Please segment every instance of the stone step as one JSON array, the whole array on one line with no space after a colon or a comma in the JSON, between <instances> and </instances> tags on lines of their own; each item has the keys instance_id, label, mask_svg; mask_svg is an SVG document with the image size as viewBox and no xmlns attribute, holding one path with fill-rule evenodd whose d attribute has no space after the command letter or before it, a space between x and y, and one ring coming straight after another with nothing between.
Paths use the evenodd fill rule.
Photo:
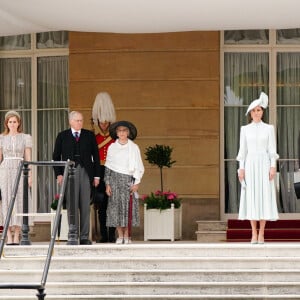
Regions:
<instances>
[{"instance_id":1,"label":"stone step","mask_svg":"<svg viewBox=\"0 0 300 300\"><path fill-rule=\"evenodd\" d=\"M300 257L293 257L293 259L286 257L239 257L234 259L231 257L177 257L151 257L147 258L137 257L106 257L102 258L90 256L92 257L77 257L72 258L68 257L64 258L60 257L53 257L51 264L51 269L57 269L61 268L66 269L89 269L93 270L102 269L119 269L121 268L129 270L136 269L206 269L214 269L218 268L222 270L225 269L248 269L251 267L252 269L269 268L283 269L283 270L300 267ZM28 258L18 258L18 262L17 266L15 259L3 259L0 265L2 269L9 269L13 270L22 269L42 269L44 262L44 258L37 258L33 260Z\"/></svg>"},{"instance_id":2,"label":"stone step","mask_svg":"<svg viewBox=\"0 0 300 300\"><path fill-rule=\"evenodd\" d=\"M197 231L195 232L197 239L198 242L205 243L216 243L225 242L226 240L226 234L227 222L219 221L197 221Z\"/></svg>"},{"instance_id":3,"label":"stone step","mask_svg":"<svg viewBox=\"0 0 300 300\"><path fill-rule=\"evenodd\" d=\"M221 257L259 257L263 256L268 257L289 257L293 256L300 257L300 243L266 243L262 245L252 245L249 243L211 243L207 244L193 243L174 243L164 244L141 243L139 244L119 245L115 244L95 244L88 246L78 246L56 245L53 252L53 258L69 258L76 257L80 258L91 257L112 258L110 257L126 258L131 257L135 258L176 257L212 257L216 256ZM48 247L45 245L33 245L29 246L6 246L4 249L4 259L13 258L45 258L46 256Z\"/></svg>"},{"instance_id":4,"label":"stone step","mask_svg":"<svg viewBox=\"0 0 300 300\"><path fill-rule=\"evenodd\" d=\"M286 283L278 282L262 282L258 283L248 282L216 282L212 283L204 282L133 282L129 284L127 282L123 283L107 282L103 283L101 282L95 283L97 282L78 282L75 284L71 282L49 282L46 287L46 293L50 295L83 295L107 295L114 294L118 294L121 299L123 295L129 295L133 294L138 295L149 295L153 294L178 295L225 295L229 294L234 295L252 295L267 294L272 295L299 294L299 282L290 282ZM0 290L0 295L24 295L24 290Z\"/></svg>"},{"instance_id":5,"label":"stone step","mask_svg":"<svg viewBox=\"0 0 300 300\"><path fill-rule=\"evenodd\" d=\"M276 269L271 270L267 269L263 269L257 270L251 269L219 270L221 269L195 270L186 269L152 270L129 270L119 269L113 270L109 269L105 270L92 270L88 269L76 270L76 272L73 270L55 269L51 269L48 276L48 282L56 281L65 282L79 282L83 281L96 282L182 282L186 281L191 282L260 282L266 281L269 282L291 282L296 281L300 282L300 269L297 270L293 269L288 270ZM42 275L42 270L27 269L25 270L0 270L0 274L1 282L40 282Z\"/></svg>"},{"instance_id":6,"label":"stone step","mask_svg":"<svg viewBox=\"0 0 300 300\"><path fill-rule=\"evenodd\" d=\"M122 296L122 298L118 295L86 295L88 296L82 295L47 295L46 299L65 300L71 299L76 300L87 300L85 299L102 300L114 299L123 300L158 300L170 300L177 299L185 300L204 299L208 300L233 299L261 300L272 299L281 299L290 300L299 299L299 295L270 295L237 295L228 295L169 295L130 295ZM9 300L37 300L37 297L27 296L18 296L2 297L0 294L0 299Z\"/></svg>"},{"instance_id":7,"label":"stone step","mask_svg":"<svg viewBox=\"0 0 300 300\"><path fill-rule=\"evenodd\" d=\"M226 231L211 231L213 230L206 231L202 231L198 230L197 232L196 230L197 242L204 243L212 243L225 242L226 240Z\"/></svg>"},{"instance_id":8,"label":"stone step","mask_svg":"<svg viewBox=\"0 0 300 300\"><path fill-rule=\"evenodd\" d=\"M197 225L199 231L226 231L227 227L227 222L225 221L196 221Z\"/></svg>"},{"instance_id":9,"label":"stone step","mask_svg":"<svg viewBox=\"0 0 300 300\"><path fill-rule=\"evenodd\" d=\"M300 243L267 243L263 245L252 245L248 243L217 243L211 244L203 243L153 243L149 242L125 245L107 244L96 244L89 246L68 246L60 244L55 246L46 287L47 299L133 299L272 299L299 299L300 290L299 286L300 276ZM0 261L0 283L19 283L40 282L47 253L47 245L33 245L29 246L5 247L4 255ZM0 299L36 299L36 290L8 290L0 289Z\"/></svg>"},{"instance_id":10,"label":"stone step","mask_svg":"<svg viewBox=\"0 0 300 300\"><path fill-rule=\"evenodd\" d=\"M45 299L66 300L70 299L77 300L87 300L85 299L102 300L114 299L123 300L176 300L187 300L204 299L208 300L233 299L243 299L252 300L281 299L290 300L299 299L299 294L279 295L269 295L265 294L257 295L234 295L230 294L226 295L157 295L133 295L135 294L127 295L122 295L122 297L119 295L56 295L49 295L47 294ZM23 295L15 296L1 296L0 294L0 299L7 300L37 300L37 296L27 296Z\"/></svg>"}]
</instances>

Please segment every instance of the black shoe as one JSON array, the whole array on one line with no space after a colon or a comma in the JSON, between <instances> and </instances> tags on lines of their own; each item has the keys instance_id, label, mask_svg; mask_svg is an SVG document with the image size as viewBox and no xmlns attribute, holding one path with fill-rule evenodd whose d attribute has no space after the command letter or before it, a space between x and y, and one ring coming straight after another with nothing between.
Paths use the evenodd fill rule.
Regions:
<instances>
[{"instance_id":1,"label":"black shoe","mask_svg":"<svg viewBox=\"0 0 300 300\"><path fill-rule=\"evenodd\" d=\"M108 238L109 236L109 242L111 243L115 243L116 239L115 237L116 235L115 231L116 233L116 228L112 227L109 227L109 233Z\"/></svg>"},{"instance_id":2,"label":"black shoe","mask_svg":"<svg viewBox=\"0 0 300 300\"><path fill-rule=\"evenodd\" d=\"M82 239L84 240L80 240L80 245L92 245L92 242L91 241L87 239Z\"/></svg>"},{"instance_id":3,"label":"black shoe","mask_svg":"<svg viewBox=\"0 0 300 300\"><path fill-rule=\"evenodd\" d=\"M103 238L99 240L96 240L96 243L106 243L109 241L107 239L103 239Z\"/></svg>"}]
</instances>

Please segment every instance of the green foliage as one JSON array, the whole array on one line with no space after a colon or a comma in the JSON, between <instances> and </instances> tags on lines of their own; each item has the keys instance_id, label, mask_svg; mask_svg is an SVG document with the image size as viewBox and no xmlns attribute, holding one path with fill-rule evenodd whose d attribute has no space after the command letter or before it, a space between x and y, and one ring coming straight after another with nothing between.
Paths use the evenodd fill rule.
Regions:
<instances>
[{"instance_id":1,"label":"green foliage","mask_svg":"<svg viewBox=\"0 0 300 300\"><path fill-rule=\"evenodd\" d=\"M170 168L176 161L172 161L171 159L171 155L173 150L170 146L156 144L155 146L150 146L146 149L145 156L146 154L146 159L151 165L155 165L159 167L160 168L166 167Z\"/></svg>"},{"instance_id":2,"label":"green foliage","mask_svg":"<svg viewBox=\"0 0 300 300\"><path fill-rule=\"evenodd\" d=\"M171 156L173 150L174 149L169 146L156 144L155 146L150 146L146 149L145 156L146 154L146 159L151 165L155 165L159 167L160 171L161 191L163 191L163 180L162 171L163 167L166 167L170 168L176 161L172 161Z\"/></svg>"}]
</instances>

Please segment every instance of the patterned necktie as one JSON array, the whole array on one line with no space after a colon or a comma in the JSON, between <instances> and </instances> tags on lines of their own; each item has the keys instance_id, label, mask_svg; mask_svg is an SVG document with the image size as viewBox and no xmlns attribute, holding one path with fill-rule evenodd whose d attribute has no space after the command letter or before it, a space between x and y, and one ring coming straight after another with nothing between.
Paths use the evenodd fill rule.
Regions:
<instances>
[{"instance_id":1,"label":"patterned necktie","mask_svg":"<svg viewBox=\"0 0 300 300\"><path fill-rule=\"evenodd\" d=\"M79 133L78 132L74 132L75 138L77 143L79 140Z\"/></svg>"}]
</instances>

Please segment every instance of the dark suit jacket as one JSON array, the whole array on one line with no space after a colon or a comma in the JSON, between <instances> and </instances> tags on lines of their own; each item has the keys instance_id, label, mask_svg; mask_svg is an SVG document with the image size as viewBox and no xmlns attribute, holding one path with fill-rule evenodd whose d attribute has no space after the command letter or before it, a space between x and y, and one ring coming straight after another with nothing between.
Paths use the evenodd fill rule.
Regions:
<instances>
[{"instance_id":1,"label":"dark suit jacket","mask_svg":"<svg viewBox=\"0 0 300 300\"><path fill-rule=\"evenodd\" d=\"M90 131L85 129L81 129L80 140L79 138L80 159L89 176L90 180L92 181L94 177L100 177L100 165L98 149L94 133ZM76 141L72 134L71 128L60 132L57 136L53 153L53 161L61 161L74 160L74 155L75 145ZM62 175L64 171L64 167L59 167L54 167L55 176Z\"/></svg>"}]
</instances>

